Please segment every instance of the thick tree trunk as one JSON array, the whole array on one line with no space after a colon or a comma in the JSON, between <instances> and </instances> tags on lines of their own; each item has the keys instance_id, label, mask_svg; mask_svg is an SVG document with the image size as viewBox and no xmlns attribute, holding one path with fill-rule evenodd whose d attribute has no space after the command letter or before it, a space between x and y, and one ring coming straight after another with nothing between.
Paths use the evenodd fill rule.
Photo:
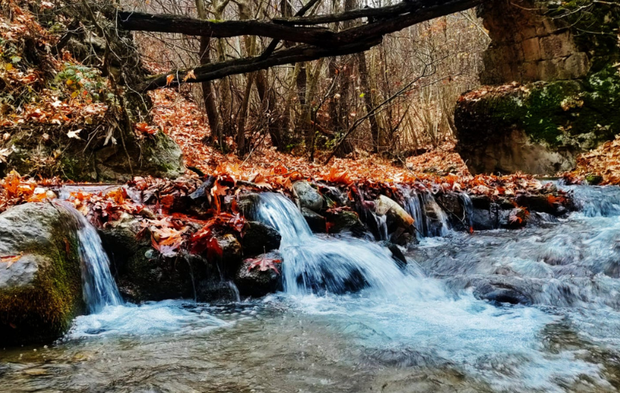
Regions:
<instances>
[{"instance_id":1,"label":"thick tree trunk","mask_svg":"<svg viewBox=\"0 0 620 393\"><path fill-rule=\"evenodd\" d=\"M202 88L203 98L205 105L205 109L211 132L210 138L211 142L217 142L221 150L223 142L223 137L222 133L221 122L217 108L214 91L211 81L206 81L202 83ZM209 48L209 37L201 37L200 47L201 59L200 63L203 65L210 63Z\"/></svg>"}]
</instances>

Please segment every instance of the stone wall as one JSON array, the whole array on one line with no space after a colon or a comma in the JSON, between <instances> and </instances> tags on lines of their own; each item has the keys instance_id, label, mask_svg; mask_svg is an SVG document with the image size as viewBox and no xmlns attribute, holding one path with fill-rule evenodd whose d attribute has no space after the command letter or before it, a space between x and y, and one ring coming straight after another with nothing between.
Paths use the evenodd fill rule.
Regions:
<instances>
[{"instance_id":1,"label":"stone wall","mask_svg":"<svg viewBox=\"0 0 620 393\"><path fill-rule=\"evenodd\" d=\"M496 0L484 4L478 12L481 17L492 41L484 56L485 71L480 75L482 84L497 85L515 81L521 83L543 80L547 81L580 78L588 74L591 65L587 53L579 50L571 30L567 26L563 19L556 19L545 15L544 2L534 2L530 0Z\"/></svg>"}]
</instances>

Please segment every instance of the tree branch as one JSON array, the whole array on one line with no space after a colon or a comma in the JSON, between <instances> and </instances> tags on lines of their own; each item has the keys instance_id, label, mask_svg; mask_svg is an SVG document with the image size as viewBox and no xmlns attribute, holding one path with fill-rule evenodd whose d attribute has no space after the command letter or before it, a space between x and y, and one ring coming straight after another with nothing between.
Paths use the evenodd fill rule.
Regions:
<instances>
[{"instance_id":1,"label":"tree branch","mask_svg":"<svg viewBox=\"0 0 620 393\"><path fill-rule=\"evenodd\" d=\"M223 38L250 35L270 37L271 38L321 46L328 46L333 40L334 33L324 27L295 27L254 20L230 21L212 21L182 16L162 14L150 14L146 13L119 11L119 25L125 30L173 33L179 33L187 35L204 36L215 38Z\"/></svg>"},{"instance_id":2,"label":"tree branch","mask_svg":"<svg viewBox=\"0 0 620 393\"><path fill-rule=\"evenodd\" d=\"M176 86L181 83L195 83L218 79L231 75L240 74L266 69L274 66L314 60L326 57L347 55L364 51L381 43L381 36L374 39L335 48L321 48L309 46L299 46L274 52L272 56L264 59L259 56L231 60L222 62L207 64L192 69L175 71L165 74L161 74L148 79L138 89L145 91L167 86ZM174 79L168 84L168 75L173 75Z\"/></svg>"},{"instance_id":3,"label":"tree branch","mask_svg":"<svg viewBox=\"0 0 620 393\"><path fill-rule=\"evenodd\" d=\"M280 41L279 39L273 39L270 43L266 49L265 49L261 55L261 58L264 59L270 56L275 50L277 46ZM318 2L321 0L310 0L307 4L300 9L294 16L298 17L302 16Z\"/></svg>"},{"instance_id":4,"label":"tree branch","mask_svg":"<svg viewBox=\"0 0 620 393\"><path fill-rule=\"evenodd\" d=\"M195 35L204 35L208 33L216 37L243 35L261 35L289 41L295 41L307 44L277 51L268 56L249 57L203 65L193 69L179 70L149 78L138 88L143 91L171 85L175 86L181 83L194 83L218 79L226 76L262 70L279 65L315 60L325 57L346 55L365 51L380 43L384 35L433 18L469 9L483 2L484 0L412 0L382 9L406 9L410 11L417 6L416 12L410 12L374 23L370 23L344 30L337 33L323 29L297 27L278 25L272 23L245 20L241 21L213 22L197 19L164 15L157 15L121 13L121 26L127 29L171 32ZM288 29L284 37L282 28ZM169 81L171 73L174 79Z\"/></svg>"},{"instance_id":5,"label":"tree branch","mask_svg":"<svg viewBox=\"0 0 620 393\"><path fill-rule=\"evenodd\" d=\"M127 30L152 31L222 38L248 35L263 36L286 41L303 43L327 48L351 44L358 41L391 33L420 22L441 16L469 9L481 4L484 0L408 0L392 6L354 10L338 14L315 17L298 17L273 19L277 23L254 20L232 21L212 21L173 15L159 15L136 12L119 11L120 26ZM324 27L297 27L292 25L310 25L361 18L368 17L380 18L376 23L369 23L336 33Z\"/></svg>"}]
</instances>

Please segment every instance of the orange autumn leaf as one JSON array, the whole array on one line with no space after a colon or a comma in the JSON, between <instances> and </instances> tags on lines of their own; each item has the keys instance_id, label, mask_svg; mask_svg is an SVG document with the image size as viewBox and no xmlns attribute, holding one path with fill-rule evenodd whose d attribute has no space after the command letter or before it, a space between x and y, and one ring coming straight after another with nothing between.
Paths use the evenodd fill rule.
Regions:
<instances>
[{"instance_id":1,"label":"orange autumn leaf","mask_svg":"<svg viewBox=\"0 0 620 393\"><path fill-rule=\"evenodd\" d=\"M118 188L107 193L107 197L112 199L115 203L120 204L124 203L125 199L124 191L122 188Z\"/></svg>"},{"instance_id":2,"label":"orange autumn leaf","mask_svg":"<svg viewBox=\"0 0 620 393\"><path fill-rule=\"evenodd\" d=\"M139 122L141 123L136 123L134 126L135 129L141 133L147 135L153 135L157 133L157 128L150 126L147 123L143 122Z\"/></svg>"},{"instance_id":3,"label":"orange autumn leaf","mask_svg":"<svg viewBox=\"0 0 620 393\"><path fill-rule=\"evenodd\" d=\"M328 181L329 182L338 183L348 185L352 183L352 181L347 171L340 171L342 172L337 171L334 167L332 167L327 175L324 176L324 180Z\"/></svg>"},{"instance_id":4,"label":"orange autumn leaf","mask_svg":"<svg viewBox=\"0 0 620 393\"><path fill-rule=\"evenodd\" d=\"M250 271L256 268L263 272L270 269L274 271L278 274L280 273L275 264L283 262L280 259L267 258L263 256L264 257L258 258L250 258L245 261L249 262L248 271Z\"/></svg>"},{"instance_id":5,"label":"orange autumn leaf","mask_svg":"<svg viewBox=\"0 0 620 393\"><path fill-rule=\"evenodd\" d=\"M23 253L19 253L18 255L15 255L0 257L0 262L3 263L7 263L7 268L9 268L13 264L19 260L23 255Z\"/></svg>"},{"instance_id":6,"label":"orange autumn leaf","mask_svg":"<svg viewBox=\"0 0 620 393\"><path fill-rule=\"evenodd\" d=\"M186 82L190 79L194 79L195 81L196 77L194 71L195 70L191 70L187 72L183 79L184 82Z\"/></svg>"},{"instance_id":7,"label":"orange autumn leaf","mask_svg":"<svg viewBox=\"0 0 620 393\"><path fill-rule=\"evenodd\" d=\"M175 197L174 199L174 195L166 195L160 198L161 207L165 210L167 211L171 209L174 203Z\"/></svg>"},{"instance_id":8,"label":"orange autumn leaf","mask_svg":"<svg viewBox=\"0 0 620 393\"><path fill-rule=\"evenodd\" d=\"M167 75L166 80L166 85L168 86L173 82L174 78L175 78L173 74L169 74L171 75Z\"/></svg>"}]
</instances>

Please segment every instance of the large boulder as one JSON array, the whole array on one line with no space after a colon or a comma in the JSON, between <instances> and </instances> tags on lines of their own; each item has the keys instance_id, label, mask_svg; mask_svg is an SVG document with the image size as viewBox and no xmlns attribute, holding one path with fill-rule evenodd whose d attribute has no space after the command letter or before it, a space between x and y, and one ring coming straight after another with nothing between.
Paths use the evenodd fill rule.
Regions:
<instances>
[{"instance_id":1,"label":"large boulder","mask_svg":"<svg viewBox=\"0 0 620 393\"><path fill-rule=\"evenodd\" d=\"M620 129L620 116L615 109L620 102L620 78L616 75L603 76L599 73L597 77L606 80L601 86L594 79L583 81L538 82L526 85L510 85L469 92L461 97L455 111L455 121L457 128L457 149L472 173L513 173L519 171L532 174L552 175L558 172L573 169L578 154L612 138Z\"/></svg>"},{"instance_id":2,"label":"large boulder","mask_svg":"<svg viewBox=\"0 0 620 393\"><path fill-rule=\"evenodd\" d=\"M0 265L0 346L51 341L61 336L69 327L73 318L86 310L83 302L79 247L77 232L78 224L74 217L64 207L47 203L18 205L0 215L0 257L4 258Z\"/></svg>"},{"instance_id":3,"label":"large boulder","mask_svg":"<svg viewBox=\"0 0 620 393\"><path fill-rule=\"evenodd\" d=\"M492 41L483 56L485 68L480 76L481 82L488 85L462 95L457 103L455 114L457 149L472 173L513 173L519 171L532 174L549 175L572 169L577 155L613 138L620 130L620 114L617 110L620 100L620 78L617 67L620 56L620 48L617 43L617 32L620 9L613 4L595 4L588 2L558 2L546 0L524 0L517 2L503 0L484 3L479 10Z\"/></svg>"}]
</instances>

